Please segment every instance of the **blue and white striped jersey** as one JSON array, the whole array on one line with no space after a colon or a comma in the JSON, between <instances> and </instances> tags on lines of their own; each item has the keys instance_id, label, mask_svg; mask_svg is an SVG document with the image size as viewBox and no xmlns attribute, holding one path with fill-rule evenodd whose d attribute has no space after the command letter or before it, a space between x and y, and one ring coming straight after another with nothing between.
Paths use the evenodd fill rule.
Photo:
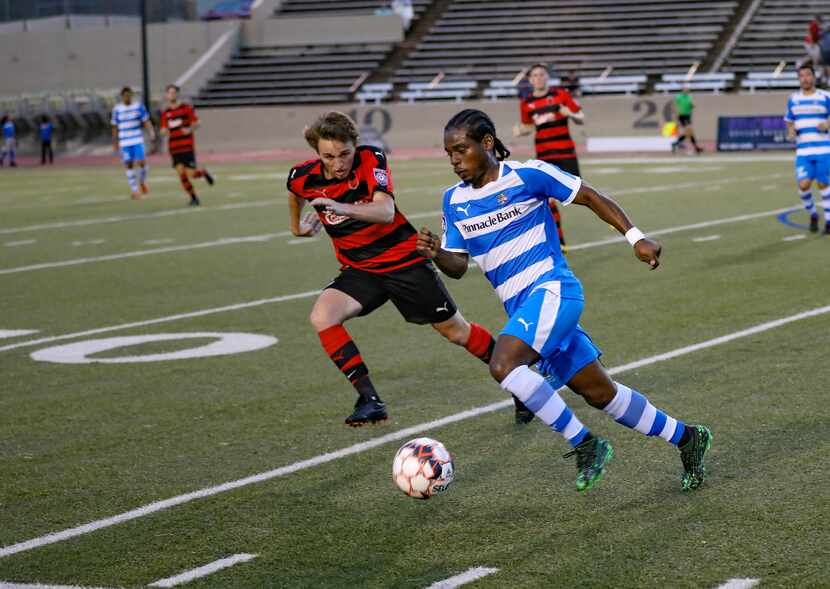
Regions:
<instances>
[{"instance_id":1,"label":"blue and white striped jersey","mask_svg":"<svg viewBox=\"0 0 830 589\"><path fill-rule=\"evenodd\" d=\"M120 103L113 108L112 115L111 124L118 127L119 147L125 147L136 145L143 145L144 141L143 128L143 122L149 120L149 115L143 104L139 102L133 102L128 105Z\"/></svg>"},{"instance_id":2,"label":"blue and white striped jersey","mask_svg":"<svg viewBox=\"0 0 830 589\"><path fill-rule=\"evenodd\" d=\"M788 100L785 121L793 122L797 133L796 142L796 156L808 156L830 154L830 136L827 131L819 131L817 125L822 122L827 123L830 116L830 93L817 88L813 93L806 95L801 91L793 93Z\"/></svg>"},{"instance_id":3,"label":"blue and white striped jersey","mask_svg":"<svg viewBox=\"0 0 830 589\"><path fill-rule=\"evenodd\" d=\"M550 164L537 160L530 160L524 163L512 161L501 162L499 178L477 189L462 182L445 191L443 203L444 231L442 246L446 251L468 253L481 268L503 302L508 315L512 315L537 285L557 280L560 284L560 295L564 298L583 298L582 286L569 268L560 248L557 230L547 201L552 197L566 206L574 199L581 185L581 179L571 175Z\"/></svg>"}]
</instances>

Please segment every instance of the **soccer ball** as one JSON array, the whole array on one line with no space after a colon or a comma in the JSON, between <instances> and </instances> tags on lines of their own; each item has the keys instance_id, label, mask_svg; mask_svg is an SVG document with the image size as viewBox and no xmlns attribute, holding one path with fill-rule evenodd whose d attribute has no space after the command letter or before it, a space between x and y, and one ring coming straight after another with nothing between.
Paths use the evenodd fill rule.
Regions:
<instances>
[{"instance_id":1,"label":"soccer ball","mask_svg":"<svg viewBox=\"0 0 830 589\"><path fill-rule=\"evenodd\" d=\"M427 499L436 494L444 492L452 482L454 477L454 469L452 457L443 444L433 439L424 437L411 440L400 447L394 458L392 472L393 480L404 493L411 497L419 499Z\"/></svg>"}]
</instances>

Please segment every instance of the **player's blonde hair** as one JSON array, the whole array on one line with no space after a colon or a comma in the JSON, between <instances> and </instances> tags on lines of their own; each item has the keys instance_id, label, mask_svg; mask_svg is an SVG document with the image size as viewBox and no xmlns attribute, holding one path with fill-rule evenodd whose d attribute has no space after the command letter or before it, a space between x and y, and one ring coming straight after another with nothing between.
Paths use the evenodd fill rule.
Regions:
<instances>
[{"instance_id":1,"label":"player's blonde hair","mask_svg":"<svg viewBox=\"0 0 830 589\"><path fill-rule=\"evenodd\" d=\"M339 141L345 143L350 141L355 145L357 145L359 134L355 121L350 117L344 113L337 111L330 111L323 114L313 123L304 130L304 136L308 144L317 152L320 139Z\"/></svg>"}]
</instances>

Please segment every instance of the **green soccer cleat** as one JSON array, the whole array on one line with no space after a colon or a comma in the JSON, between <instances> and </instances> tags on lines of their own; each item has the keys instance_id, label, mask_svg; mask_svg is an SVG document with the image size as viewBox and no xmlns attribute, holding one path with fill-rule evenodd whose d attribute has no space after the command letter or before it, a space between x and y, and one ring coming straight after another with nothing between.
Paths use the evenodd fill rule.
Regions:
<instances>
[{"instance_id":1,"label":"green soccer cleat","mask_svg":"<svg viewBox=\"0 0 830 589\"><path fill-rule=\"evenodd\" d=\"M589 440L578 445L572 451L565 454L565 458L576 455L578 474L576 481L577 491L585 491L591 489L603 476L606 466L613 456L613 449L608 440L598 437L594 437Z\"/></svg>"},{"instance_id":2,"label":"green soccer cleat","mask_svg":"<svg viewBox=\"0 0 830 589\"><path fill-rule=\"evenodd\" d=\"M713 436L709 429L701 425L690 425L689 427L692 434L691 439L683 446L679 448L684 469L684 473L681 479L682 487L684 491L694 490L698 488L703 484L705 477L704 455L709 450Z\"/></svg>"}]
</instances>

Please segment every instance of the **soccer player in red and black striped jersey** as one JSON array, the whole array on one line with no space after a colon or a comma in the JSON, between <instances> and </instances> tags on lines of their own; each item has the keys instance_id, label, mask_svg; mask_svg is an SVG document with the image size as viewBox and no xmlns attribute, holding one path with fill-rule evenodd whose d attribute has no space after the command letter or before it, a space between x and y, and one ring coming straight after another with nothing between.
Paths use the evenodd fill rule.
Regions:
<instances>
[{"instance_id":1,"label":"soccer player in red and black striped jersey","mask_svg":"<svg viewBox=\"0 0 830 589\"><path fill-rule=\"evenodd\" d=\"M341 272L320 294L311 312L310 320L326 353L358 392L354 411L346 420L346 424L355 427L387 420L387 412L369 376L369 371L343 323L352 317L368 315L390 299L407 322L430 325L447 338L488 364L494 344L491 334L482 326L466 322L431 263L416 250L417 232L396 206L391 173L384 152L372 146L358 146L358 130L353 120L341 112L327 112L305 130L305 139L320 157L292 167L287 180L291 232L298 237L311 237L323 226L333 242L335 254L341 265ZM306 202L315 209L316 214L301 216Z\"/></svg>"},{"instance_id":2,"label":"soccer player in red and black striped jersey","mask_svg":"<svg viewBox=\"0 0 830 589\"><path fill-rule=\"evenodd\" d=\"M178 101L178 95L180 90L178 86L171 84L166 89L167 108L163 111L161 119L161 134L169 136L168 144L173 166L179 176L182 186L191 198L190 205L198 206L200 202L190 179L203 177L211 186L215 181L206 168L197 167L195 152L195 142L193 133L198 126L199 120L192 105Z\"/></svg>"},{"instance_id":3,"label":"soccer player in red and black striped jersey","mask_svg":"<svg viewBox=\"0 0 830 589\"><path fill-rule=\"evenodd\" d=\"M514 136L526 135L535 131L535 147L537 159L552 164L573 175L580 176L578 162L574 143L570 135L568 125L570 120L579 125L584 124L584 112L568 91L563 88L550 88L548 68L545 64L538 63L531 66L528 76L534 91L520 101L520 116L521 122L514 127ZM561 246L565 249L565 241L561 223L561 217L555 202L551 198L549 205L556 221Z\"/></svg>"}]
</instances>

